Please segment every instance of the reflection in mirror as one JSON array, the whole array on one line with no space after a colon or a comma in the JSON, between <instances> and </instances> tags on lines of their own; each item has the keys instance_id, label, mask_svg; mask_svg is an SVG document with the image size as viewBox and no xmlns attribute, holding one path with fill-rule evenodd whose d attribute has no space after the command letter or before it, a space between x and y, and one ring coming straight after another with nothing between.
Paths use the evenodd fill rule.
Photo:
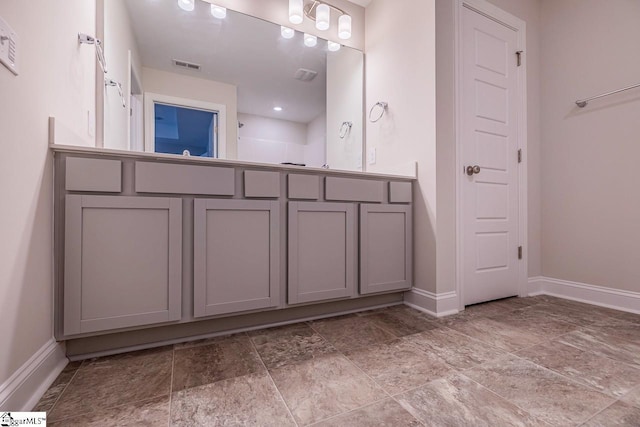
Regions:
<instances>
[{"instance_id":1,"label":"reflection in mirror","mask_svg":"<svg viewBox=\"0 0 640 427\"><path fill-rule=\"evenodd\" d=\"M193 11L184 11L175 0L104 0L104 36L105 54L110 62L108 78L122 84L126 107L122 107L122 99L115 88L104 86L104 148L159 152L267 163L289 163L317 167L328 165L331 169L362 170L363 132L363 54L357 50L319 39L314 47L309 47L303 34L260 19L229 10L224 17L213 17L209 3L197 0Z\"/></svg>"}]
</instances>

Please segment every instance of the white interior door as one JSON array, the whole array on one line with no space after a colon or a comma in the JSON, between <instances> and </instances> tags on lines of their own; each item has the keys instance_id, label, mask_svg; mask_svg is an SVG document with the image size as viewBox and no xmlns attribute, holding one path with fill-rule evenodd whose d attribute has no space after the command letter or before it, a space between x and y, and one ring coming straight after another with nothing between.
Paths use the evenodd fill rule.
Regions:
<instances>
[{"instance_id":1,"label":"white interior door","mask_svg":"<svg viewBox=\"0 0 640 427\"><path fill-rule=\"evenodd\" d=\"M465 305L517 295L519 290L518 279L519 216L518 163L518 68L517 59L518 35L516 31L464 6L462 12L461 65L460 150L464 176L461 187L463 295Z\"/></svg>"}]
</instances>

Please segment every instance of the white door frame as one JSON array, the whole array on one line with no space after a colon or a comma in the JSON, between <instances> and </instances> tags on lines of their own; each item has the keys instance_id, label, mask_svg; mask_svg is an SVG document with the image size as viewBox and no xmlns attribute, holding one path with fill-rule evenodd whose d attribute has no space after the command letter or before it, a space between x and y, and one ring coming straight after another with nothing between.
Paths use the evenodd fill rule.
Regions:
<instances>
[{"instance_id":1,"label":"white door frame","mask_svg":"<svg viewBox=\"0 0 640 427\"><path fill-rule=\"evenodd\" d=\"M155 118L154 103L158 103L194 109L198 109L217 113L218 118L217 141L218 142L217 153L219 159L226 159L227 144L226 131L226 105L191 99L182 98L148 92L144 92L144 119L145 134L144 138L145 144L145 152L155 152Z\"/></svg>"},{"instance_id":2,"label":"white door frame","mask_svg":"<svg viewBox=\"0 0 640 427\"><path fill-rule=\"evenodd\" d=\"M461 153L461 110L462 48L461 44L462 24L462 14L465 7L510 28L517 32L517 50L525 51L526 45L526 22L506 12L485 0L456 0L455 27L455 71L456 171L456 287L459 309L464 311L464 267L463 260L464 248L462 200L463 164ZM523 249L522 259L519 263L518 276L518 287L520 296L527 296L528 266L528 218L527 211L528 207L527 196L528 192L527 181L527 93L526 81L527 57L526 52L522 55L522 61L518 71L517 93L519 101L518 110L518 129L517 133L518 147L522 152L522 163L520 163L518 176L519 214L518 240Z\"/></svg>"}]
</instances>

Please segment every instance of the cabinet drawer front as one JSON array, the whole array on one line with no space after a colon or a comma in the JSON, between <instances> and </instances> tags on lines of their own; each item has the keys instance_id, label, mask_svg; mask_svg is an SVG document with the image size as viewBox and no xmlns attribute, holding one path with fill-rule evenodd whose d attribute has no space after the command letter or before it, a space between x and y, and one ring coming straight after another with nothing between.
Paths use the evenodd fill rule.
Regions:
<instances>
[{"instance_id":1,"label":"cabinet drawer front","mask_svg":"<svg viewBox=\"0 0 640 427\"><path fill-rule=\"evenodd\" d=\"M182 235L182 199L66 195L65 241L64 334L69 335L123 328L179 320L181 315Z\"/></svg>"},{"instance_id":2,"label":"cabinet drawer front","mask_svg":"<svg viewBox=\"0 0 640 427\"><path fill-rule=\"evenodd\" d=\"M325 177L325 199L331 201L377 202L382 203L384 196L384 183L381 181L347 178Z\"/></svg>"},{"instance_id":3,"label":"cabinet drawer front","mask_svg":"<svg viewBox=\"0 0 640 427\"><path fill-rule=\"evenodd\" d=\"M411 206L403 205L379 205L363 204L360 208L360 293L365 294L408 289L412 286L412 216Z\"/></svg>"},{"instance_id":4,"label":"cabinet drawer front","mask_svg":"<svg viewBox=\"0 0 640 427\"><path fill-rule=\"evenodd\" d=\"M198 199L194 203L194 317L201 317L273 307L279 305L280 279L280 215L279 203L274 201L219 200Z\"/></svg>"},{"instance_id":5,"label":"cabinet drawer front","mask_svg":"<svg viewBox=\"0 0 640 427\"><path fill-rule=\"evenodd\" d=\"M101 192L108 193L120 193L122 190L122 162L117 160L97 159L74 157L67 157L65 163L65 190L70 191Z\"/></svg>"},{"instance_id":6,"label":"cabinet drawer front","mask_svg":"<svg viewBox=\"0 0 640 427\"><path fill-rule=\"evenodd\" d=\"M226 167L186 165L137 161L135 165L135 192L141 193L186 194L231 196L235 195L235 169Z\"/></svg>"},{"instance_id":7,"label":"cabinet drawer front","mask_svg":"<svg viewBox=\"0 0 640 427\"><path fill-rule=\"evenodd\" d=\"M356 243L355 208L354 204L342 203L289 202L288 242L288 304L295 304L354 296L357 270Z\"/></svg>"}]
</instances>

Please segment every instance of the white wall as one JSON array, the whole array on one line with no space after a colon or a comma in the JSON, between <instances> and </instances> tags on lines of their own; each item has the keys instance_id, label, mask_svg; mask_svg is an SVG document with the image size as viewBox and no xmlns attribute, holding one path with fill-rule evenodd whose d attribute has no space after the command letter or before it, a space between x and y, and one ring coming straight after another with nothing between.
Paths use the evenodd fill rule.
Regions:
<instances>
[{"instance_id":1,"label":"white wall","mask_svg":"<svg viewBox=\"0 0 640 427\"><path fill-rule=\"evenodd\" d=\"M640 89L591 102L585 109L578 109L573 102L578 99L640 83L640 3L636 0L543 0L541 37L542 61L542 248L542 272L544 276L625 290L640 292L640 199L637 182L640 153Z\"/></svg>"},{"instance_id":2,"label":"white wall","mask_svg":"<svg viewBox=\"0 0 640 427\"><path fill-rule=\"evenodd\" d=\"M141 59L135 36L132 29L128 10L123 0L105 0L104 5L104 47L106 60L108 65L106 78L114 80L122 84L126 106L122 107L122 102L116 87L106 87L104 91L104 135L103 144L104 148L126 150L130 149L128 142L129 136L129 121L131 82L131 68L133 68L140 79L142 78L142 72ZM129 64L129 52L131 55L132 65Z\"/></svg>"},{"instance_id":3,"label":"white wall","mask_svg":"<svg viewBox=\"0 0 640 427\"><path fill-rule=\"evenodd\" d=\"M305 148L305 153L304 162L307 166L319 168L326 164L326 114L322 113L307 125L307 145Z\"/></svg>"},{"instance_id":4,"label":"white wall","mask_svg":"<svg viewBox=\"0 0 640 427\"><path fill-rule=\"evenodd\" d=\"M237 119L245 125L239 130L238 147L238 160L254 162L277 163L289 162L294 163L304 163L307 132L307 124L240 113Z\"/></svg>"},{"instance_id":5,"label":"white wall","mask_svg":"<svg viewBox=\"0 0 640 427\"><path fill-rule=\"evenodd\" d=\"M384 101L389 103L388 113L378 122L373 124L368 122L366 127L367 149L375 148L377 152L377 164L365 166L367 171L377 172L394 171L401 165L414 161L418 161L418 182L414 192L414 287L436 292L436 165L435 44L435 8L433 0L404 0L400 8L397 1L387 0L374 0L366 10L366 113L376 101Z\"/></svg>"},{"instance_id":6,"label":"white wall","mask_svg":"<svg viewBox=\"0 0 640 427\"><path fill-rule=\"evenodd\" d=\"M226 105L226 159L237 159L238 118L237 113L237 90L236 86L204 79L196 78L143 67L142 76L145 91L169 96L202 101Z\"/></svg>"},{"instance_id":7,"label":"white wall","mask_svg":"<svg viewBox=\"0 0 640 427\"><path fill-rule=\"evenodd\" d=\"M4 151L0 159L0 190L4 205L0 212L0 300L2 304L0 327L0 385L53 336L52 225L53 218L52 169L52 157L48 149L48 117L52 116L84 145L93 145L93 139L87 134L87 112L94 113L95 53L92 46L78 46L77 32L94 33L95 2L84 0L34 0L27 2L20 0L2 0L0 4L0 15L21 37L20 64L20 75L16 77L5 68L0 66L0 143Z\"/></svg>"},{"instance_id":8,"label":"white wall","mask_svg":"<svg viewBox=\"0 0 640 427\"><path fill-rule=\"evenodd\" d=\"M363 170L363 121L362 117L363 105L362 92L364 85L364 61L361 53L350 49L342 49L337 52L327 52L327 107L326 138L326 154L327 162L332 169L353 170ZM343 138L340 138L340 132L344 122L352 122L352 127Z\"/></svg>"}]
</instances>

